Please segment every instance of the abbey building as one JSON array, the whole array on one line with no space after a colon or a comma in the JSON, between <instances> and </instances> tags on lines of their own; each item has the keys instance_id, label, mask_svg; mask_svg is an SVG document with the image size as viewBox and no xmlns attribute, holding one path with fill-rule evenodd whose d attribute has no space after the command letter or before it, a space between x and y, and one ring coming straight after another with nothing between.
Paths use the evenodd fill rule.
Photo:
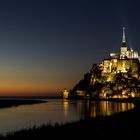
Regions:
<instances>
[{"instance_id":1,"label":"abbey building","mask_svg":"<svg viewBox=\"0 0 140 140\"><path fill-rule=\"evenodd\" d=\"M139 67L140 61L140 57L137 51L135 51L131 48L128 47L126 42L125 31L125 27L123 27L123 32L122 43L120 49L120 53L118 54L114 53L110 53L110 57L106 59L103 60L102 65L103 66L102 69L102 75L104 75L114 73L128 73L128 72L132 74L137 74Z\"/></svg>"},{"instance_id":2,"label":"abbey building","mask_svg":"<svg viewBox=\"0 0 140 140\"><path fill-rule=\"evenodd\" d=\"M74 87L69 94L69 98L82 98L86 99L88 98L92 98L99 99L97 98L104 99L111 99L115 98L120 99L126 98L130 99L139 98L140 100L140 57L137 51L136 51L131 48L129 48L126 41L125 29L123 26L122 42L120 46L120 52L118 53L110 53L110 56L102 61L100 64L93 64L91 69L90 72L85 74L83 79L78 82Z\"/></svg>"}]
</instances>

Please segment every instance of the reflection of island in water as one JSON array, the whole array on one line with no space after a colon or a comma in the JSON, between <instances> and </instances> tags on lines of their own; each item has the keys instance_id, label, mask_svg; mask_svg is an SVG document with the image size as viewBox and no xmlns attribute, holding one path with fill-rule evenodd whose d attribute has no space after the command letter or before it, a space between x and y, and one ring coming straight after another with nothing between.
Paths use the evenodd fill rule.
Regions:
<instances>
[{"instance_id":1,"label":"reflection of island in water","mask_svg":"<svg viewBox=\"0 0 140 140\"><path fill-rule=\"evenodd\" d=\"M85 104L85 114L88 118L88 116L91 117L102 116L106 116L114 114L120 112L126 111L131 109L134 108L134 104L132 103L115 102L106 101L102 101L96 102L86 101Z\"/></svg>"},{"instance_id":2,"label":"reflection of island in water","mask_svg":"<svg viewBox=\"0 0 140 140\"><path fill-rule=\"evenodd\" d=\"M126 111L134 108L134 104L133 103L123 102L119 102L103 101L96 101L85 100L81 101L77 101L75 102L68 101L64 101L64 111L66 116L67 113L69 109L70 112L71 108L70 110L71 106L73 109L72 108L73 112L75 110L76 115L78 113L79 118L84 119L91 118L95 117L94 118L98 116L106 116L114 114L120 112Z\"/></svg>"}]
</instances>

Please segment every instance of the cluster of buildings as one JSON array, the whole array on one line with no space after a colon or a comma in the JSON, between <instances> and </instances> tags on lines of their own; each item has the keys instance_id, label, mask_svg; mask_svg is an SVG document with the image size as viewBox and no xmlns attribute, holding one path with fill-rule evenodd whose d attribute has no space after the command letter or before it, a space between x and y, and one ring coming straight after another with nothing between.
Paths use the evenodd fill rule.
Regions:
<instances>
[{"instance_id":1,"label":"cluster of buildings","mask_svg":"<svg viewBox=\"0 0 140 140\"><path fill-rule=\"evenodd\" d=\"M121 73L127 80L119 84L116 80L117 83L111 88L113 89L111 92L110 85L108 89L107 86L104 86L100 92L100 98L110 98L108 97L114 98L123 98L136 97L140 97L140 85L139 81L140 81L139 77L140 63L140 57L137 51L135 51L127 46L125 33L125 29L123 26L123 30L122 43L120 48L120 52L119 54L115 53L110 53L110 54L109 58L103 60L101 64L98 65L100 66L102 73L101 71L102 76L105 76L107 80L107 82L111 82L113 83L115 78L117 74ZM113 90L113 92L116 91L117 89L117 94L112 93ZM109 94L110 92L110 96L108 96ZM122 80L121 78L120 80ZM126 82L128 83L125 83Z\"/></svg>"},{"instance_id":2,"label":"cluster of buildings","mask_svg":"<svg viewBox=\"0 0 140 140\"><path fill-rule=\"evenodd\" d=\"M123 30L122 44L120 48L120 52L119 54L115 53L110 53L110 57L106 59L104 59L102 63L103 71L102 69L102 74L119 73L124 73L131 72L132 74L136 74L139 68L140 58L140 56L139 56L137 51L135 51L131 48L128 48L127 43L126 45L125 29L124 27Z\"/></svg>"},{"instance_id":3,"label":"cluster of buildings","mask_svg":"<svg viewBox=\"0 0 140 140\"><path fill-rule=\"evenodd\" d=\"M104 83L104 86L100 88L100 89L90 93L91 95L87 94L87 91L85 90L77 89L75 92L76 96L86 98L89 96L91 97L97 94L99 95L99 98L121 98L136 97L140 97L140 85L138 82L139 80L140 82L140 76L139 72L140 68L140 57L137 51L133 50L133 49L128 47L126 40L125 29L125 27L123 27L122 42L121 46L120 47L120 52L118 53L110 53L110 56L102 61L100 64L94 64L100 69L101 73L101 76L98 77L97 74L91 72L90 86L94 86L96 82L97 81L101 81L105 76L106 80ZM121 73L119 74L121 74L127 79L128 85L120 83L114 83L114 80L117 74ZM63 93L63 98L68 98L69 94L70 91L69 91L65 89L61 92ZM137 79L137 83L133 82L133 81L135 77ZM109 83L113 83L112 85Z\"/></svg>"}]
</instances>

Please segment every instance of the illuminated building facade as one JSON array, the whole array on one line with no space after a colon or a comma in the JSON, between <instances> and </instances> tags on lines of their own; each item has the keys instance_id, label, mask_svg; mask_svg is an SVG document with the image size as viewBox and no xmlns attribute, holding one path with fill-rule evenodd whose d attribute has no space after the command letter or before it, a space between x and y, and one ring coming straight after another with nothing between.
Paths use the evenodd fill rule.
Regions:
<instances>
[{"instance_id":1,"label":"illuminated building facade","mask_svg":"<svg viewBox=\"0 0 140 140\"><path fill-rule=\"evenodd\" d=\"M140 63L140 56L139 56L137 51L134 51L131 47L130 49L127 47L125 35L125 29L123 26L123 31L122 44L120 48L120 53L121 54L111 53L109 58L108 59L104 59L102 63L103 63L103 67L102 74L105 75L103 74L118 73L126 73L128 72L132 74L136 74L138 70Z\"/></svg>"},{"instance_id":2,"label":"illuminated building facade","mask_svg":"<svg viewBox=\"0 0 140 140\"><path fill-rule=\"evenodd\" d=\"M137 52L132 49L129 49L126 42L125 33L125 28L123 28L123 32L122 43L120 49L120 53L110 53L110 57L106 59L103 60L102 63L97 64L93 64L90 73L86 74L82 80L74 87L72 92L71 93L72 97L80 98L84 99L91 98L109 99L114 98L120 99L125 98L139 98L140 100L140 57Z\"/></svg>"},{"instance_id":3,"label":"illuminated building facade","mask_svg":"<svg viewBox=\"0 0 140 140\"><path fill-rule=\"evenodd\" d=\"M66 89L62 90L62 95L64 99L67 99L69 94L69 91L65 88Z\"/></svg>"}]
</instances>

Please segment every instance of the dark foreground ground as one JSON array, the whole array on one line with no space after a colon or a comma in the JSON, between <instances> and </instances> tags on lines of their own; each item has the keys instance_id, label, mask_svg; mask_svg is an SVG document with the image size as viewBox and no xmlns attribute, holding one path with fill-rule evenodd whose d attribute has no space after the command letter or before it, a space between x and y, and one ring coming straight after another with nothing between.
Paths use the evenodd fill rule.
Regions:
<instances>
[{"instance_id":1,"label":"dark foreground ground","mask_svg":"<svg viewBox=\"0 0 140 140\"><path fill-rule=\"evenodd\" d=\"M75 122L60 126L57 123L56 125L52 127L51 125L45 126L40 127L42 128L35 128L27 130L23 130L9 135L4 138L5 137L0 137L0 140L11 139L17 140L26 139L39 139L39 140L43 139L47 140L57 139L64 140L68 139L72 140L79 139L77 140L83 139L88 140L98 140L103 139L101 140L107 139L105 140L112 139L110 140L119 139L130 139L134 140L136 139L140 139L140 103L136 101L136 107L132 110L131 110L121 113L116 114L111 116L103 117L98 117L94 119L89 119L82 121Z\"/></svg>"}]
</instances>

